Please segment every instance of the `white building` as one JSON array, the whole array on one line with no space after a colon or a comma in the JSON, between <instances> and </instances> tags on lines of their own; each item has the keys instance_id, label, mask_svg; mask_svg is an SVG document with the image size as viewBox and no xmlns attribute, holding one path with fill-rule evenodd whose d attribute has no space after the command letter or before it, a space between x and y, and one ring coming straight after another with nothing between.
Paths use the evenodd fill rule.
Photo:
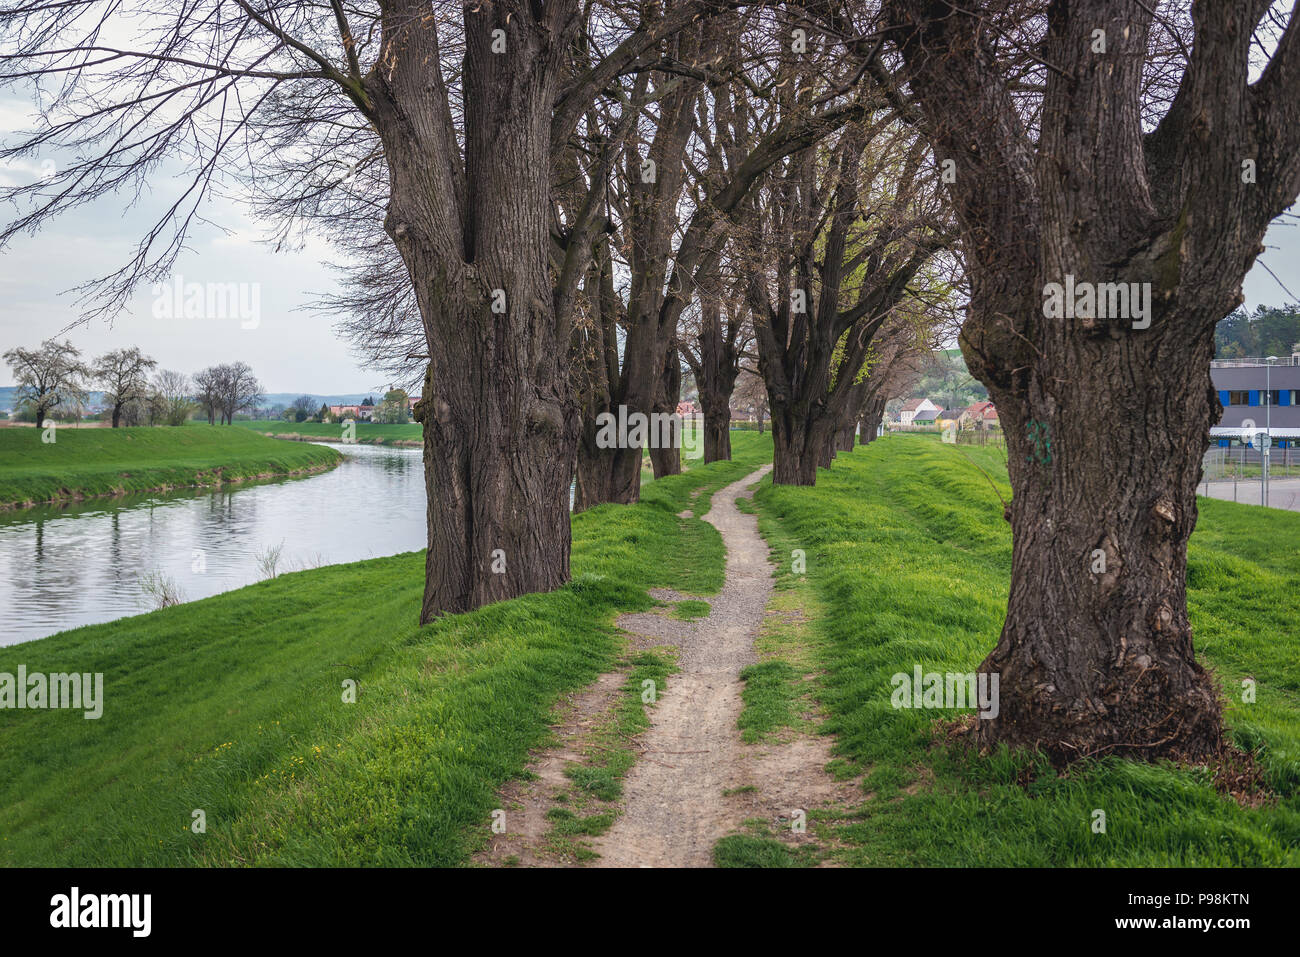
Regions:
<instances>
[{"instance_id":1,"label":"white building","mask_svg":"<svg viewBox=\"0 0 1300 957\"><path fill-rule=\"evenodd\" d=\"M933 421L936 414L942 410L940 406L932 402L928 398L908 400L902 407L900 411L900 423L905 426L910 426L920 413L921 421Z\"/></svg>"}]
</instances>

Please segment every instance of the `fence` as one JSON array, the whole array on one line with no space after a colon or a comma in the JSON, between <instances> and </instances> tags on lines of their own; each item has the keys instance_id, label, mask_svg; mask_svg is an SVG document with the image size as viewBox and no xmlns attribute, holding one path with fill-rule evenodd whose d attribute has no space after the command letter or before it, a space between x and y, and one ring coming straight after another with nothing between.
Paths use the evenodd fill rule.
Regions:
<instances>
[{"instance_id":1,"label":"fence","mask_svg":"<svg viewBox=\"0 0 1300 957\"><path fill-rule=\"evenodd\" d=\"M1262 452L1247 446L1228 448L1210 448L1203 457L1203 482L1262 480ZM1286 478L1300 476L1300 456L1294 448L1275 448L1270 451L1269 478Z\"/></svg>"},{"instance_id":2,"label":"fence","mask_svg":"<svg viewBox=\"0 0 1300 957\"><path fill-rule=\"evenodd\" d=\"M962 445L992 446L1005 448L1006 441L1004 433L999 430L959 430L956 434L957 444Z\"/></svg>"}]
</instances>

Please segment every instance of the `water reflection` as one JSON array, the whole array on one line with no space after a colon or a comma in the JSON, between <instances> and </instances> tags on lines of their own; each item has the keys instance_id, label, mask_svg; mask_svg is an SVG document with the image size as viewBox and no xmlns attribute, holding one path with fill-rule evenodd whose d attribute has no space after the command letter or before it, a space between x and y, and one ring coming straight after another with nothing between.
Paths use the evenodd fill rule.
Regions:
<instances>
[{"instance_id":1,"label":"water reflection","mask_svg":"<svg viewBox=\"0 0 1300 957\"><path fill-rule=\"evenodd\" d=\"M0 578L8 595L0 614L0 646L33 639L83 624L106 621L148 610L139 582L142 575L157 570L174 580L187 600L209 596L259 580L258 554L283 543L280 570L383 556L423 548L425 533L423 480L420 449L334 445L346 458L337 468L319 475L211 490L191 490L34 508L0 515Z\"/></svg>"}]
</instances>

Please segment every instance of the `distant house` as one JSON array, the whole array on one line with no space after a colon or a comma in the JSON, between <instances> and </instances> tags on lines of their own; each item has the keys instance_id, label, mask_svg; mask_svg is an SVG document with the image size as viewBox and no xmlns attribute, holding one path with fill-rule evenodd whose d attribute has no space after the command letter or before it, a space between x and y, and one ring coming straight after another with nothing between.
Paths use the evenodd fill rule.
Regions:
<instances>
[{"instance_id":1,"label":"distant house","mask_svg":"<svg viewBox=\"0 0 1300 957\"><path fill-rule=\"evenodd\" d=\"M900 423L904 426L933 424L937 413L941 412L941 407L932 402L927 398L911 399L904 403L900 411Z\"/></svg>"},{"instance_id":2,"label":"distant house","mask_svg":"<svg viewBox=\"0 0 1300 957\"><path fill-rule=\"evenodd\" d=\"M965 411L969 418L969 427L982 430L992 430L1000 427L1000 421L996 408L991 401L976 402L967 407Z\"/></svg>"},{"instance_id":3,"label":"distant house","mask_svg":"<svg viewBox=\"0 0 1300 957\"><path fill-rule=\"evenodd\" d=\"M942 427L949 423L955 424L958 428L964 428L969 420L967 410L963 409L944 409L937 414L935 418L936 422Z\"/></svg>"},{"instance_id":4,"label":"distant house","mask_svg":"<svg viewBox=\"0 0 1300 957\"><path fill-rule=\"evenodd\" d=\"M328 407L332 417L341 420L352 419L358 421L368 421L373 418L374 406L372 402L364 402L357 405L332 405Z\"/></svg>"}]
</instances>

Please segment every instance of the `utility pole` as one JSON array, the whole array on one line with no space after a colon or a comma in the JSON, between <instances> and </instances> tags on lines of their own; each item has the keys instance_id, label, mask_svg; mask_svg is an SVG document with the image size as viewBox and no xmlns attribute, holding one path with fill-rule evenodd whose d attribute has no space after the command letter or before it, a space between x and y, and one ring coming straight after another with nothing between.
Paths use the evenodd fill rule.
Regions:
<instances>
[{"instance_id":1,"label":"utility pole","mask_svg":"<svg viewBox=\"0 0 1300 957\"><path fill-rule=\"evenodd\" d=\"M1267 356L1266 361L1266 437L1263 443L1262 456L1262 504L1267 507L1269 503L1269 497L1268 492L1270 451L1272 442L1271 431L1271 410L1272 406L1271 385L1271 368L1273 363L1278 360L1276 356Z\"/></svg>"}]
</instances>

